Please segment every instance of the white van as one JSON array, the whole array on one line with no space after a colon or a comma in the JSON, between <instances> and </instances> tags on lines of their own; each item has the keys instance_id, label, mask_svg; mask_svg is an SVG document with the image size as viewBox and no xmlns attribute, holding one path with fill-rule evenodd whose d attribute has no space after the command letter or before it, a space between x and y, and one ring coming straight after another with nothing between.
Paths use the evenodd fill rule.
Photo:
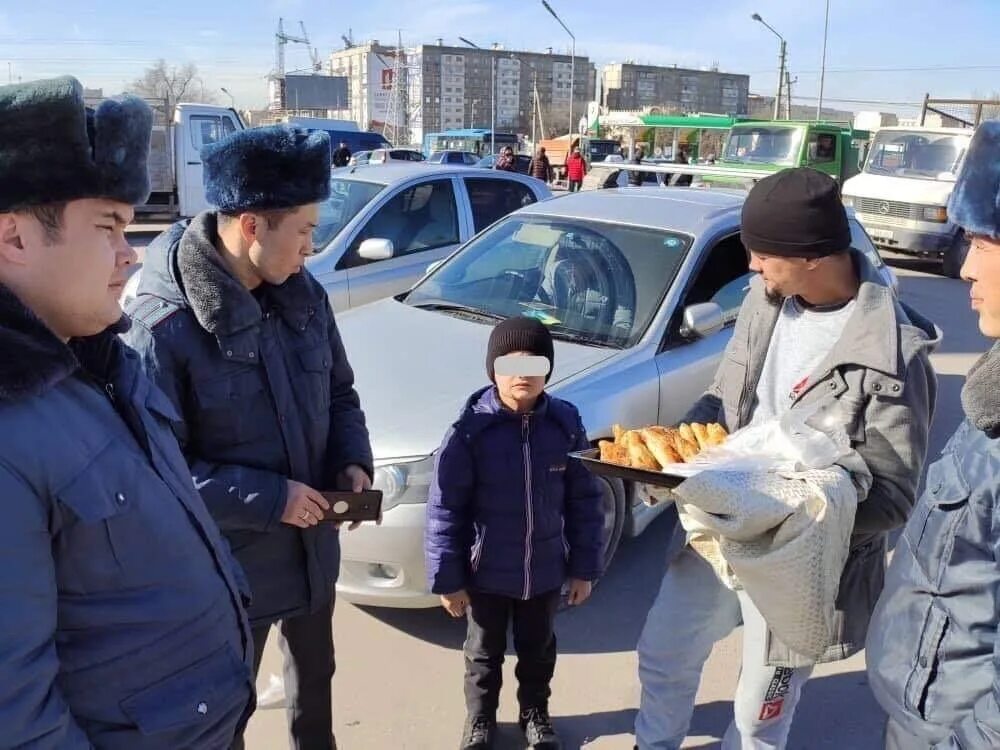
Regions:
<instances>
[{"instance_id":1,"label":"white van","mask_svg":"<svg viewBox=\"0 0 1000 750\"><path fill-rule=\"evenodd\" d=\"M846 181L842 189L844 203L854 208L858 218L876 245L897 252L941 258L945 274L957 278L968 249L968 241L961 229L948 220L947 204L973 133L971 129L954 128L888 127L879 130L874 136L862 173Z\"/></svg>"}]
</instances>

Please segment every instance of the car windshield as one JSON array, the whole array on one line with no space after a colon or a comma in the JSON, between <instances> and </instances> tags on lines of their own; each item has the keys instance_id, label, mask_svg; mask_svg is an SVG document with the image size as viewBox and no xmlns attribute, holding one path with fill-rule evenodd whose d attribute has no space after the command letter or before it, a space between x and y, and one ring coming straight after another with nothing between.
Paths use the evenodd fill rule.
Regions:
<instances>
[{"instance_id":1,"label":"car windshield","mask_svg":"<svg viewBox=\"0 0 1000 750\"><path fill-rule=\"evenodd\" d=\"M942 134L914 131L895 131L883 130L876 134L871 146L865 168L866 173L922 179L954 179L970 141L971 136Z\"/></svg>"},{"instance_id":2,"label":"car windshield","mask_svg":"<svg viewBox=\"0 0 1000 750\"><path fill-rule=\"evenodd\" d=\"M743 164L766 163L792 166L796 164L802 137L802 129L779 126L732 128L726 144L723 161Z\"/></svg>"},{"instance_id":3,"label":"car windshield","mask_svg":"<svg viewBox=\"0 0 1000 750\"><path fill-rule=\"evenodd\" d=\"M313 244L317 251L328 245L360 211L385 188L386 184L350 179L333 179L331 183L330 197L319 205L319 217L317 225L313 232Z\"/></svg>"},{"instance_id":4,"label":"car windshield","mask_svg":"<svg viewBox=\"0 0 1000 750\"><path fill-rule=\"evenodd\" d=\"M519 316L534 317L547 325L555 338L614 348L630 347L638 341L657 312L691 243L691 237L665 230L612 224L593 220L512 215L466 245L460 252L406 295L405 304L491 319Z\"/></svg>"}]
</instances>

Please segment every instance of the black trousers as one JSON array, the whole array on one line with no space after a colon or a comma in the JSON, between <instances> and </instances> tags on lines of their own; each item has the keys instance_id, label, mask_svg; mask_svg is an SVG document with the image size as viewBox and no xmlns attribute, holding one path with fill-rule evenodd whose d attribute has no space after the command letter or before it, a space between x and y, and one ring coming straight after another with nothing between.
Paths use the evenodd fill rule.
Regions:
<instances>
[{"instance_id":1,"label":"black trousers","mask_svg":"<svg viewBox=\"0 0 1000 750\"><path fill-rule=\"evenodd\" d=\"M557 648L553 626L560 599L559 589L527 600L520 600L509 597L470 591L470 606L468 612L468 629L464 649L466 667L465 682L466 705L469 713L496 716L502 682L502 667L507 644L508 625L512 625L514 645L518 660L515 672L518 682L518 702L522 711L531 708L547 709L551 692L550 684L555 668Z\"/></svg>"},{"instance_id":2,"label":"black trousers","mask_svg":"<svg viewBox=\"0 0 1000 750\"><path fill-rule=\"evenodd\" d=\"M568 182L569 192L575 192L580 190L582 185L582 180L569 180Z\"/></svg>"},{"instance_id":3,"label":"black trousers","mask_svg":"<svg viewBox=\"0 0 1000 750\"><path fill-rule=\"evenodd\" d=\"M332 725L332 681L335 670L335 662L332 627L333 600L328 607L313 613L287 619L280 622L280 645L284 659L283 675L289 736L289 747L293 750L337 750ZM254 676L258 673L270 626L252 629L254 643ZM244 750L244 741L242 735L234 740L230 750Z\"/></svg>"}]
</instances>

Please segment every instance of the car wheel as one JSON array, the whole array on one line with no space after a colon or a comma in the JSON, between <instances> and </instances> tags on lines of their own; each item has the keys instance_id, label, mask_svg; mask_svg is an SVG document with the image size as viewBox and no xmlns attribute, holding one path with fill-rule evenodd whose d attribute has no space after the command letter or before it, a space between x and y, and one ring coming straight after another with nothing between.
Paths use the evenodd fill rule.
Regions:
<instances>
[{"instance_id":1,"label":"car wheel","mask_svg":"<svg viewBox=\"0 0 1000 750\"><path fill-rule=\"evenodd\" d=\"M607 570L616 552L622 537L626 513L625 490L622 480L614 478L597 477L602 489L603 501L602 505L604 521L602 533L603 546L602 551L603 571Z\"/></svg>"},{"instance_id":2,"label":"car wheel","mask_svg":"<svg viewBox=\"0 0 1000 750\"><path fill-rule=\"evenodd\" d=\"M943 272L947 277L958 279L960 276L961 269L965 262L970 246L970 242L967 236L963 232L959 232L951 246L945 252L942 261L942 266Z\"/></svg>"}]
</instances>

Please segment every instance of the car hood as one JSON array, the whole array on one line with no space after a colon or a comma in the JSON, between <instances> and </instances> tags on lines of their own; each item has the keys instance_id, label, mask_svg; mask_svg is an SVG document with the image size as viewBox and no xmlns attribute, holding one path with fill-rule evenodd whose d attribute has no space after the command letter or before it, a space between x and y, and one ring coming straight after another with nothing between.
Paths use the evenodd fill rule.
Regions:
<instances>
[{"instance_id":1,"label":"car hood","mask_svg":"<svg viewBox=\"0 0 1000 750\"><path fill-rule=\"evenodd\" d=\"M438 448L449 426L455 422L470 395L488 383L485 367L485 355L492 325L465 320L443 312L417 309L392 299L386 299L337 315L338 325L355 377L355 382L366 417L376 460L426 456ZM549 387L615 355L616 350L555 341L555 366Z\"/></svg>"},{"instance_id":2,"label":"car hood","mask_svg":"<svg viewBox=\"0 0 1000 750\"><path fill-rule=\"evenodd\" d=\"M846 181L842 191L845 196L890 201L900 201L922 205L939 206L946 205L955 185L954 181L923 179L861 173Z\"/></svg>"}]
</instances>

